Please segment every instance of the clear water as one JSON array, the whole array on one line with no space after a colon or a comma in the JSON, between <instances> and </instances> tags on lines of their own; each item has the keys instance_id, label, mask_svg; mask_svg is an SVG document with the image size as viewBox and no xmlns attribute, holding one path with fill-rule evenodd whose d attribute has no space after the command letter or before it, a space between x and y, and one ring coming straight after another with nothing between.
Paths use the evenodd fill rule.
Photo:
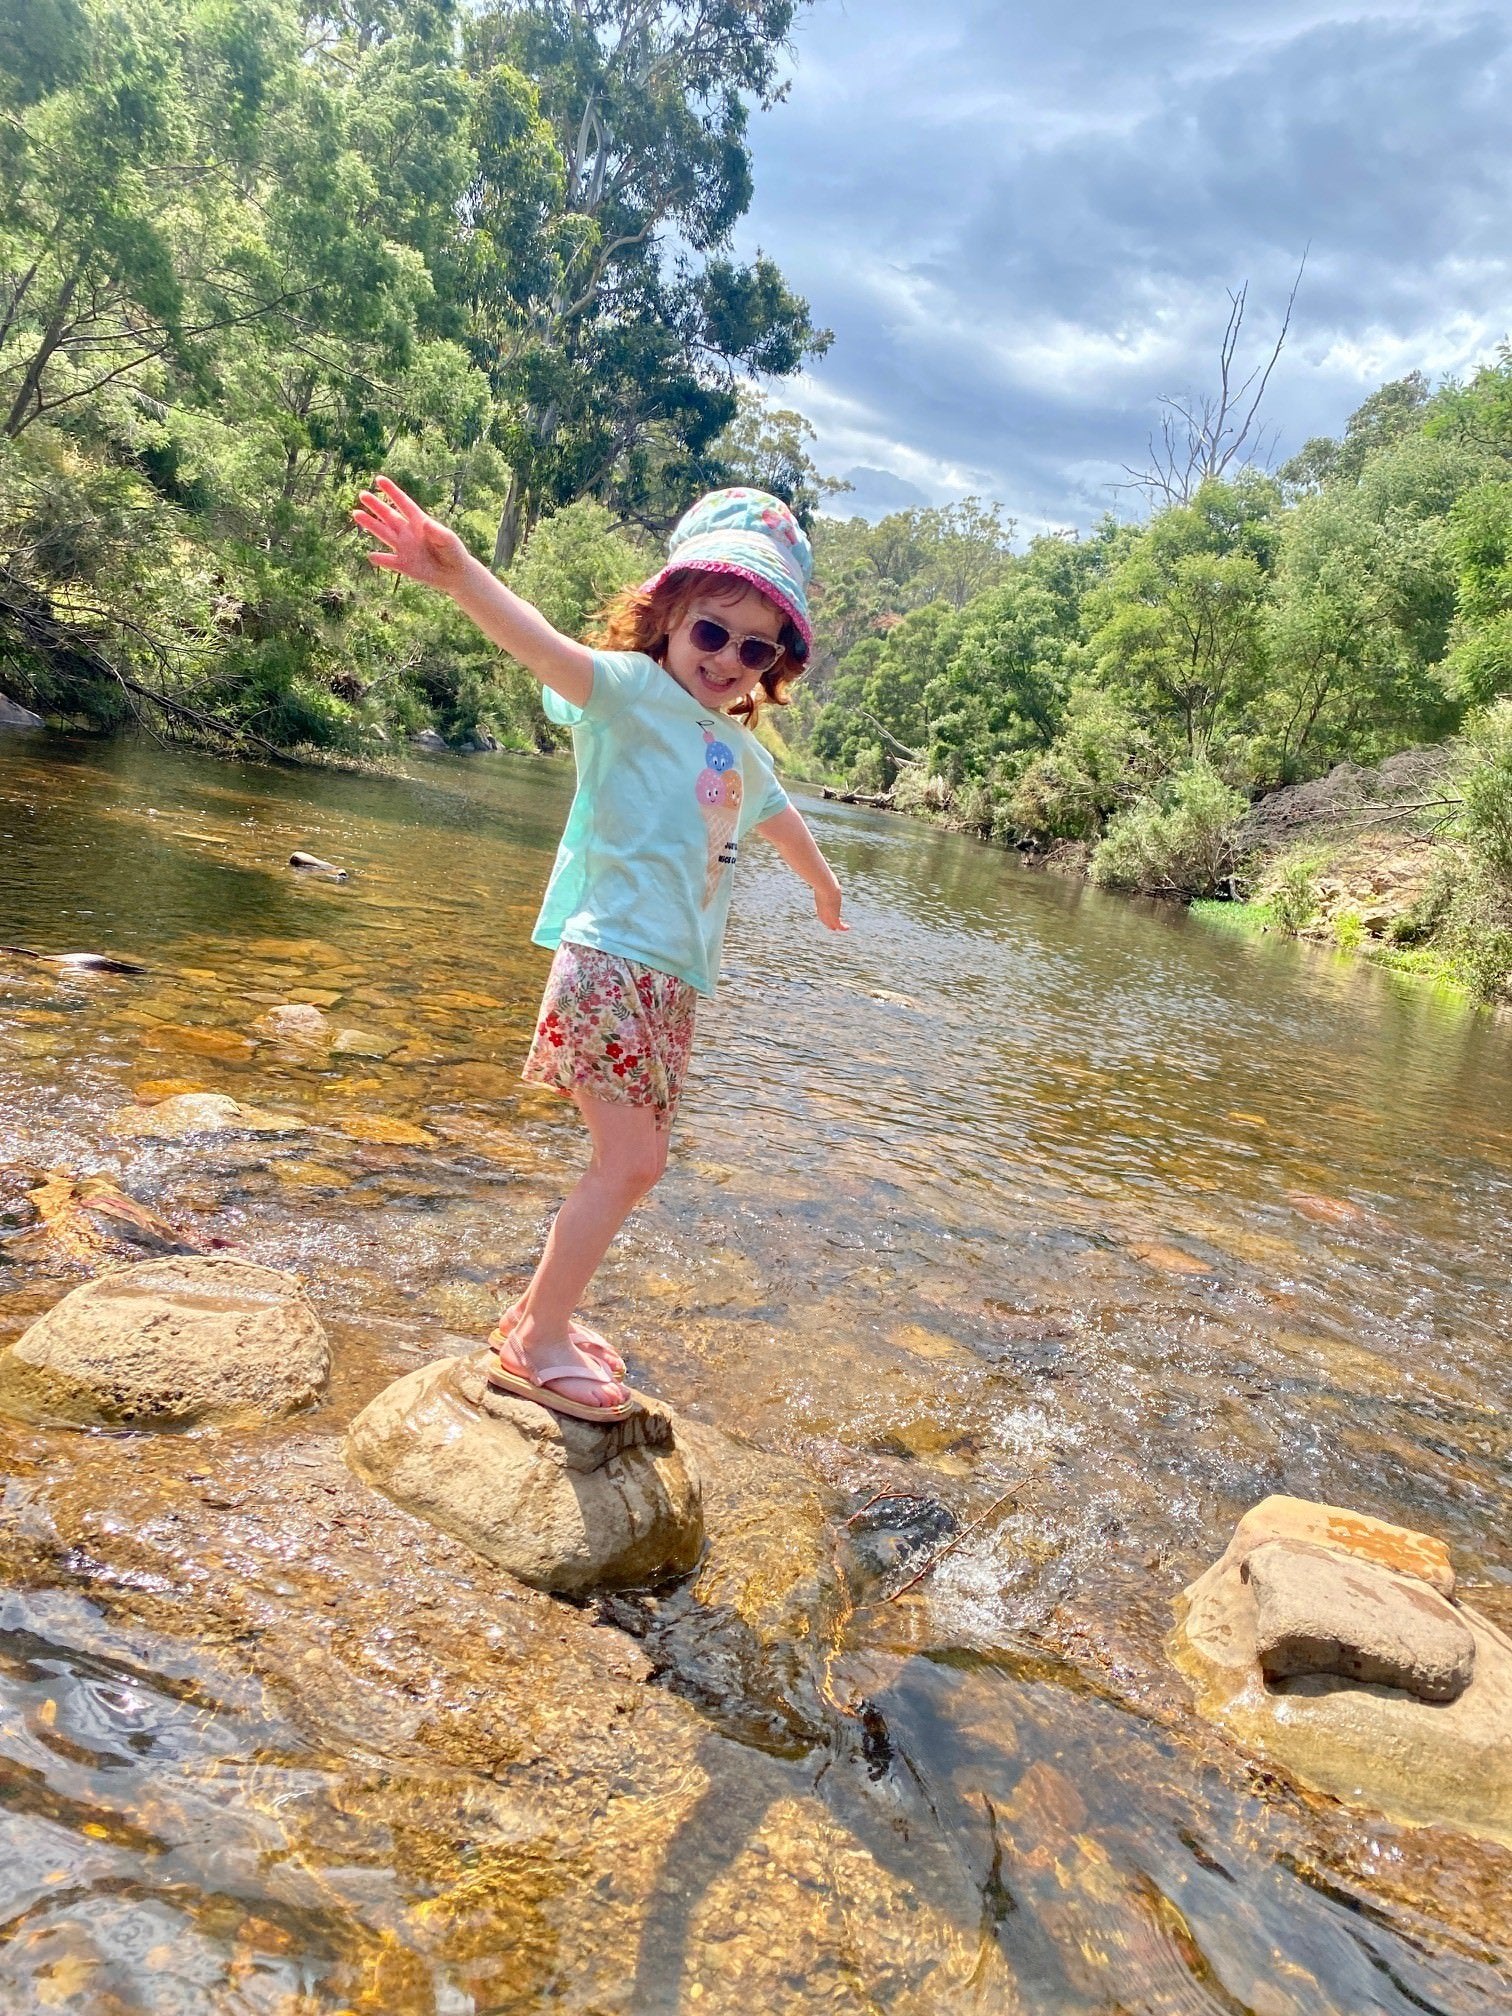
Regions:
<instances>
[{"instance_id":1,"label":"clear water","mask_svg":"<svg viewBox=\"0 0 1512 2016\"><path fill-rule=\"evenodd\" d=\"M1442 1535L1473 1601L1512 1620L1507 1261L1512 1239L1512 1027L1314 949L1234 939L1175 912L1104 898L948 834L821 804L806 808L848 891L849 937L825 935L776 861L748 853L720 996L707 1010L671 1171L600 1277L594 1307L645 1388L800 1461L842 1511L882 1489L944 1499L964 1522L1013 1497L904 1601L812 1620L790 1655L710 1649L689 1617L666 1624L675 1716L635 1766L646 1809L685 1801L652 1866L604 1870L563 1847L605 1767L591 1756L513 1790L536 1847L465 1883L451 1867L459 1801L486 1847L483 1790L515 1780L383 1735L403 1689L365 1666L372 1727L334 1713L358 1669L349 1647L315 1703L266 1648L304 1632L317 1599L295 1560L250 1639L188 1628L127 1543L195 1466L279 1464L395 1375L374 1342L476 1330L524 1269L580 1154L574 1115L515 1080L548 959L527 937L569 791L563 766L526 759L416 760L403 780L245 769L142 747L0 741L0 941L122 954L143 976L73 975L0 954L0 1164L112 1171L135 1195L307 1276L339 1343L332 1401L309 1422L227 1449L0 1429L8 1603L0 1619L0 2008L203 2011L771 2008L1334 2012L1499 2009L1512 1993L1512 1856L1446 1830L1409 1830L1292 1792L1198 1724L1162 1653L1172 1597L1219 1550L1244 1507L1273 1490L1344 1503ZM110 1113L164 1084L226 1091L314 1122L299 1140L209 1152L109 1140ZM314 1062L244 1039L267 1005L306 997L399 1048ZM0 1341L68 1285L0 1241ZM354 1140L342 1123L374 1114L424 1128L426 1148ZM158 1548L165 1593L206 1543L178 1528ZM283 865L296 846L349 867L346 885L301 879ZM92 1552L49 1542L66 1506L90 1505ZM348 1589L374 1661L387 1597ZM432 1645L430 1670L463 1687L469 1654ZM867 1701L872 1739L824 1723Z\"/></svg>"}]
</instances>

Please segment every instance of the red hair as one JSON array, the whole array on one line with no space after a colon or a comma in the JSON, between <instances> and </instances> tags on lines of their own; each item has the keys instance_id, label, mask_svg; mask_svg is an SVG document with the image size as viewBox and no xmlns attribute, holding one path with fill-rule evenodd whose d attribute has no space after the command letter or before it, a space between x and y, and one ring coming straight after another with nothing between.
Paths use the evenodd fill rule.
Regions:
<instances>
[{"instance_id":1,"label":"red hair","mask_svg":"<svg viewBox=\"0 0 1512 2016\"><path fill-rule=\"evenodd\" d=\"M591 621L586 640L601 649L641 652L664 664L670 635L684 617L696 596L717 602L734 601L754 585L744 580L685 568L670 575L650 591L641 586L625 588L609 600ZM779 609L784 619L782 654L753 690L726 711L754 729L762 704L788 705L791 688L804 669L804 662L791 655L789 618ZM774 609L780 606L765 596Z\"/></svg>"}]
</instances>

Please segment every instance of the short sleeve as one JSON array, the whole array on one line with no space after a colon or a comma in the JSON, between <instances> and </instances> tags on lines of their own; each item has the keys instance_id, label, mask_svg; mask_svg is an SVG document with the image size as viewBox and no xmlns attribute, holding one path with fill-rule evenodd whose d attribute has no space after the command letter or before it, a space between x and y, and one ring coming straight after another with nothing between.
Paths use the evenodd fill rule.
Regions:
<instances>
[{"instance_id":1,"label":"short sleeve","mask_svg":"<svg viewBox=\"0 0 1512 2016\"><path fill-rule=\"evenodd\" d=\"M791 802L786 792L775 776L771 775L767 780L765 793L760 802L754 825L758 826L775 817L788 808Z\"/></svg>"},{"instance_id":2,"label":"short sleeve","mask_svg":"<svg viewBox=\"0 0 1512 2016\"><path fill-rule=\"evenodd\" d=\"M660 670L652 660L639 652L593 652L593 685L587 704L580 707L566 700L548 686L543 688L543 706L548 719L558 725L570 727L581 725L597 726L618 716L645 692L650 675Z\"/></svg>"}]
</instances>

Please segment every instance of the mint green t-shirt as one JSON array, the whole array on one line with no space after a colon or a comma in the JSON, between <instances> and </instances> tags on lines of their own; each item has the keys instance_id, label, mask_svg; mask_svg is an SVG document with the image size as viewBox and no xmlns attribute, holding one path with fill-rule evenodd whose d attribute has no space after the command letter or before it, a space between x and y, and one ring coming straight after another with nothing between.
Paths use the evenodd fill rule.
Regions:
<instances>
[{"instance_id":1,"label":"mint green t-shirt","mask_svg":"<svg viewBox=\"0 0 1512 2016\"><path fill-rule=\"evenodd\" d=\"M536 943L555 949L563 940L598 948L672 974L711 994L717 978L739 842L749 830L783 811L789 803L767 751L741 723L703 707L653 659L639 653L595 652L593 691L582 708L545 689L547 717L571 728L579 782L533 936Z\"/></svg>"}]
</instances>

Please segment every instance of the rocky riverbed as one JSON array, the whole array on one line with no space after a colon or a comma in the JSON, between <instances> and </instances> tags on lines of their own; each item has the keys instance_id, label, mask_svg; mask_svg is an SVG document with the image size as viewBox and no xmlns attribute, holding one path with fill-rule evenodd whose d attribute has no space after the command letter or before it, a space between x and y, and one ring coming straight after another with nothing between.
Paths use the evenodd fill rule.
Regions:
<instances>
[{"instance_id":1,"label":"rocky riverbed","mask_svg":"<svg viewBox=\"0 0 1512 2016\"><path fill-rule=\"evenodd\" d=\"M711 1010L672 1173L616 1250L591 1310L671 1419L697 1479L707 1552L667 1587L565 1597L535 1589L350 1466L354 1424L406 1379L494 1437L463 1376L577 1163L571 1118L516 1081L542 966L522 935L561 811L549 765L438 766L436 781L283 779L111 750L0 775L0 827L26 867L16 940L49 954L101 949L112 967L17 959L0 981L0 1349L109 1268L221 1257L295 1281L331 1353L325 1385L286 1415L242 1410L148 1430L120 1402L93 1428L0 1419L0 1850L20 1898L0 1953L0 2004L197 2016L502 2009L1034 2010L1493 2011L1507 2001L1512 1853L1469 1816L1423 1824L1384 1798L1313 1789L1267 1731L1223 1718L1262 1677L1202 1687L1173 1637L1179 1602L1223 1557L1245 1512L1274 1494L1363 1512L1446 1546L1459 1610L1506 1631L1505 1083L1494 1025L1274 943L1231 944L902 823L819 810L862 922L837 962L753 857L728 986ZM349 867L344 884L289 870L294 850ZM1430 1685L1453 1682L1457 1653L1429 1649Z\"/></svg>"}]
</instances>

